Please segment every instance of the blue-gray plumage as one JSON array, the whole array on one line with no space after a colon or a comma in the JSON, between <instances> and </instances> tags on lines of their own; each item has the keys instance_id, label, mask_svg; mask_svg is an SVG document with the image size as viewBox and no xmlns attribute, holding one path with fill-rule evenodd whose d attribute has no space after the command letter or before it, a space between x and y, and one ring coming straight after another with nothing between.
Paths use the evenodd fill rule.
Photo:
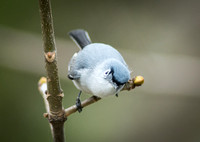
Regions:
<instances>
[{"instance_id":1,"label":"blue-gray plumage","mask_svg":"<svg viewBox=\"0 0 200 142\"><path fill-rule=\"evenodd\" d=\"M75 53L70 62L68 68L68 76L74 83L76 87L80 90L85 92L102 98L103 97L116 94L122 89L124 85L130 78L130 72L127 65L124 60L120 53L115 49L109 45L101 43L91 43L91 41L89 37L87 32L83 30L74 30L69 33L69 34L72 39L76 42L81 49L78 53Z\"/></svg>"}]
</instances>

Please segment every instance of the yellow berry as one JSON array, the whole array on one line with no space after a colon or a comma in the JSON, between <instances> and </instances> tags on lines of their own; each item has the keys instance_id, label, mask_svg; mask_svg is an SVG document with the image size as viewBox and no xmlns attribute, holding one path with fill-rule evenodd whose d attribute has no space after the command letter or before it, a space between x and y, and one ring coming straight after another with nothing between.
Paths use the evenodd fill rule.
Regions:
<instances>
[{"instance_id":1,"label":"yellow berry","mask_svg":"<svg viewBox=\"0 0 200 142\"><path fill-rule=\"evenodd\" d=\"M143 76L136 76L134 80L134 85L136 86L140 86L144 83L144 79Z\"/></svg>"}]
</instances>

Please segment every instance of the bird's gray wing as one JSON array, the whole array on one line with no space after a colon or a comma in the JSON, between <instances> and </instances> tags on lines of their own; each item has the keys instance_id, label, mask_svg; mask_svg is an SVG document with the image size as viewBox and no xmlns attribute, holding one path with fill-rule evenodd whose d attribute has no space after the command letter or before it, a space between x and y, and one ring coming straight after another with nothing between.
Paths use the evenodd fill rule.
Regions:
<instances>
[{"instance_id":1,"label":"bird's gray wing","mask_svg":"<svg viewBox=\"0 0 200 142\"><path fill-rule=\"evenodd\" d=\"M76 66L77 53L75 53L71 59L68 66L68 78L72 80L76 80L80 78L81 74L77 71Z\"/></svg>"}]
</instances>

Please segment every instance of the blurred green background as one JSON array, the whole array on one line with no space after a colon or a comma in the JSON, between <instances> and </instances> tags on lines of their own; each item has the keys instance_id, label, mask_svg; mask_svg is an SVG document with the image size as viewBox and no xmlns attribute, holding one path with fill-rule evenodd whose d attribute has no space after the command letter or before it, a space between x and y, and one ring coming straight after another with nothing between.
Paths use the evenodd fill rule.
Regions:
<instances>
[{"instance_id":1,"label":"blurred green background","mask_svg":"<svg viewBox=\"0 0 200 142\"><path fill-rule=\"evenodd\" d=\"M52 2L53 15L57 47L59 75L61 79L61 83L65 96L63 102L65 108L74 104L78 91L73 85L71 81L67 79L67 65L73 54L79 50L66 33L73 29L80 28L86 29L89 33L93 42L101 42L109 44L118 49L124 57L132 71L132 76L137 75L143 75L145 79L144 85L129 92L125 91L121 92L118 98L114 97L110 97L102 100L84 109L82 113L77 113L69 117L65 125L66 140L70 142L84 141L106 142L200 142L200 136L200 42L200 1L196 0L176 0L172 1L162 0L112 0L108 1L104 0L61 0ZM9 142L13 141L18 142L52 141L51 134L48 122L42 115L45 111L43 100L37 89L37 83L40 77L45 75L44 61L38 4L38 0L0 0L0 96L0 142ZM82 95L82 99L87 98L87 95Z\"/></svg>"}]
</instances>

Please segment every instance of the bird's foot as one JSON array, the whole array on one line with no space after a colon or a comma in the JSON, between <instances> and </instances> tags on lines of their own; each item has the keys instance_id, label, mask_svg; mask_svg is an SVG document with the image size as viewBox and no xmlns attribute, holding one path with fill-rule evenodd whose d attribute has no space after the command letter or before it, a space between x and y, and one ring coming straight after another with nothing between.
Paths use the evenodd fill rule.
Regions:
<instances>
[{"instance_id":1,"label":"bird's foot","mask_svg":"<svg viewBox=\"0 0 200 142\"><path fill-rule=\"evenodd\" d=\"M76 106L79 113L83 110L82 109L80 98L78 97L76 100Z\"/></svg>"}]
</instances>

